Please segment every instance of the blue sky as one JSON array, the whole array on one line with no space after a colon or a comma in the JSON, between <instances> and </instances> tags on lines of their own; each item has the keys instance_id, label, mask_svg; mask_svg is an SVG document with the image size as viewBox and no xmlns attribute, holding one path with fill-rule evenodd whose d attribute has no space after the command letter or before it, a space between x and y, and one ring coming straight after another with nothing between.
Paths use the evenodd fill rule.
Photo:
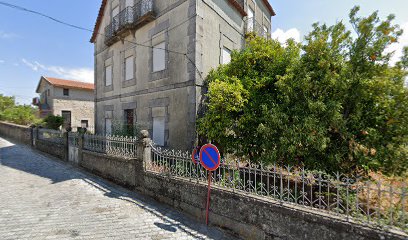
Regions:
<instances>
[{"instance_id":1,"label":"blue sky","mask_svg":"<svg viewBox=\"0 0 408 240\"><path fill-rule=\"evenodd\" d=\"M30 103L32 97L36 96L35 89L41 75L88 81L93 81L93 46L89 41L91 33L67 27L38 16L5 7L0 5L0 94L15 95L19 103ZM284 40L289 37L293 37L301 41L303 37L311 28L311 24L318 21L332 24L343 19L347 20L349 10L356 4L361 5L361 14L366 15L376 10L380 10L380 16L384 17L391 13L397 14L396 23L400 24L407 32L399 45L394 46L395 50L399 50L404 45L408 45L408 0L403 0L270 0L277 14L272 20L272 29L274 37ZM50 15L70 23L92 29L102 0L0 0L18 5Z\"/></svg>"}]
</instances>

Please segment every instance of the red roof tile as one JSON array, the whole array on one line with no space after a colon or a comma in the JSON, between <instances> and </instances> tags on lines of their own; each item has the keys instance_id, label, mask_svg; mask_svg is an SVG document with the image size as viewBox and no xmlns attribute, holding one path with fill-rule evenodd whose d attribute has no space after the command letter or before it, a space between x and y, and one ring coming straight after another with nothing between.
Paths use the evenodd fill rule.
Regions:
<instances>
[{"instance_id":1,"label":"red roof tile","mask_svg":"<svg viewBox=\"0 0 408 240\"><path fill-rule=\"evenodd\" d=\"M81 81L69 80L55 78L49 77L42 77L41 80L43 80L43 79L50 83L52 85L58 87L75 89L90 90L94 90L95 88L94 84L90 83L82 82ZM37 91L38 93L38 89L37 87Z\"/></svg>"}]
</instances>

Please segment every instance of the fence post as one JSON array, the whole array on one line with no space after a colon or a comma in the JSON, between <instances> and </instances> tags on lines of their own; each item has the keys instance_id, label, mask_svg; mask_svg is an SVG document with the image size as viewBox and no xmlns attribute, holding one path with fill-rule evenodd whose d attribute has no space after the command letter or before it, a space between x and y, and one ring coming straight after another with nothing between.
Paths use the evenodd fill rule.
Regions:
<instances>
[{"instance_id":1,"label":"fence post","mask_svg":"<svg viewBox=\"0 0 408 240\"><path fill-rule=\"evenodd\" d=\"M144 183L145 164L151 162L151 146L150 148L151 139L149 138L149 134L147 130L142 130L140 133L140 140L139 138L136 144L137 144L137 155L136 155L134 167L135 167L135 188L139 190L142 190Z\"/></svg>"},{"instance_id":2,"label":"fence post","mask_svg":"<svg viewBox=\"0 0 408 240\"><path fill-rule=\"evenodd\" d=\"M84 140L84 137L85 133L81 132L79 132L78 137L78 166L81 166L81 163L83 159Z\"/></svg>"},{"instance_id":3,"label":"fence post","mask_svg":"<svg viewBox=\"0 0 408 240\"><path fill-rule=\"evenodd\" d=\"M63 133L63 137L64 153L64 161L69 161L69 133L68 128L67 131Z\"/></svg>"},{"instance_id":4,"label":"fence post","mask_svg":"<svg viewBox=\"0 0 408 240\"><path fill-rule=\"evenodd\" d=\"M34 141L35 132L34 134L35 128L35 126L33 125L31 125L30 128L31 129L30 134L30 138L31 144L29 145L34 146L35 144L35 139Z\"/></svg>"}]
</instances>

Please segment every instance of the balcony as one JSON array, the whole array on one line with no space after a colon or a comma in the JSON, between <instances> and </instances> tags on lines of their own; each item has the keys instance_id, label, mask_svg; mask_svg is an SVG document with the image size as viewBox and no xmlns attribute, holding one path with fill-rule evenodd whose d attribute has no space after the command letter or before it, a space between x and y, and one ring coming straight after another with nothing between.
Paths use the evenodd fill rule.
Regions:
<instances>
[{"instance_id":1,"label":"balcony","mask_svg":"<svg viewBox=\"0 0 408 240\"><path fill-rule=\"evenodd\" d=\"M127 7L123 10L117 15L113 17L111 23L105 27L105 44L109 46L116 42L123 37L130 33L128 31L134 31L147 23L152 21L155 19L154 6L154 0L141 0L133 6Z\"/></svg>"},{"instance_id":2,"label":"balcony","mask_svg":"<svg viewBox=\"0 0 408 240\"><path fill-rule=\"evenodd\" d=\"M245 34L248 35L252 33L257 34L255 35L261 36L266 38L270 38L270 33L268 32L268 28L266 28L261 24L257 22L254 18L247 18L245 21Z\"/></svg>"}]
</instances>

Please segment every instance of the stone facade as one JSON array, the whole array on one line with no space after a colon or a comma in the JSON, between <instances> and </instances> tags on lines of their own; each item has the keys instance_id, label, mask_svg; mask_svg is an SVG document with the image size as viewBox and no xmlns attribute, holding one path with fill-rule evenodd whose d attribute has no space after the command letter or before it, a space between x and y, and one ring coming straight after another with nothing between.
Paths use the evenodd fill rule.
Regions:
<instances>
[{"instance_id":1,"label":"stone facade","mask_svg":"<svg viewBox=\"0 0 408 240\"><path fill-rule=\"evenodd\" d=\"M46 77L41 77L37 90L40 95L39 106L41 116L44 117L50 114L61 116L63 116L63 112L69 112L71 117L71 127L81 127L81 121L85 121L88 123L88 127L94 125L94 92L92 84L86 84L75 81L50 78Z\"/></svg>"},{"instance_id":2,"label":"stone facade","mask_svg":"<svg viewBox=\"0 0 408 240\"><path fill-rule=\"evenodd\" d=\"M187 0L153 1L154 19L126 32L120 36L121 40L106 42L106 38L109 34L106 27L117 19L111 14L126 10L125 0L104 0L92 41L95 45L96 119L95 125L97 133L103 133L107 131L107 127L112 121L125 122L126 115L125 110L131 109L134 115L131 121L144 129L148 129L151 135L154 136L155 119L161 119L160 136L164 135L164 146L180 149L190 149L194 144L196 137L195 125L198 111L200 111L203 79L211 69L224 62L223 55L224 48L231 50L243 48L245 42L246 20L245 12L251 7L255 11L255 16L265 27L270 33L271 25L270 21L272 14L262 0L250 1L242 1L241 10L233 5L241 1L219 0ZM153 64L154 47L163 42L166 50L164 58L164 69L154 72ZM126 79L126 59L130 57L134 59L132 79ZM135 5L146 2L150 0L135 1ZM107 78L112 80L112 84L107 84ZM112 68L111 73L107 72L106 68Z\"/></svg>"}]
</instances>

